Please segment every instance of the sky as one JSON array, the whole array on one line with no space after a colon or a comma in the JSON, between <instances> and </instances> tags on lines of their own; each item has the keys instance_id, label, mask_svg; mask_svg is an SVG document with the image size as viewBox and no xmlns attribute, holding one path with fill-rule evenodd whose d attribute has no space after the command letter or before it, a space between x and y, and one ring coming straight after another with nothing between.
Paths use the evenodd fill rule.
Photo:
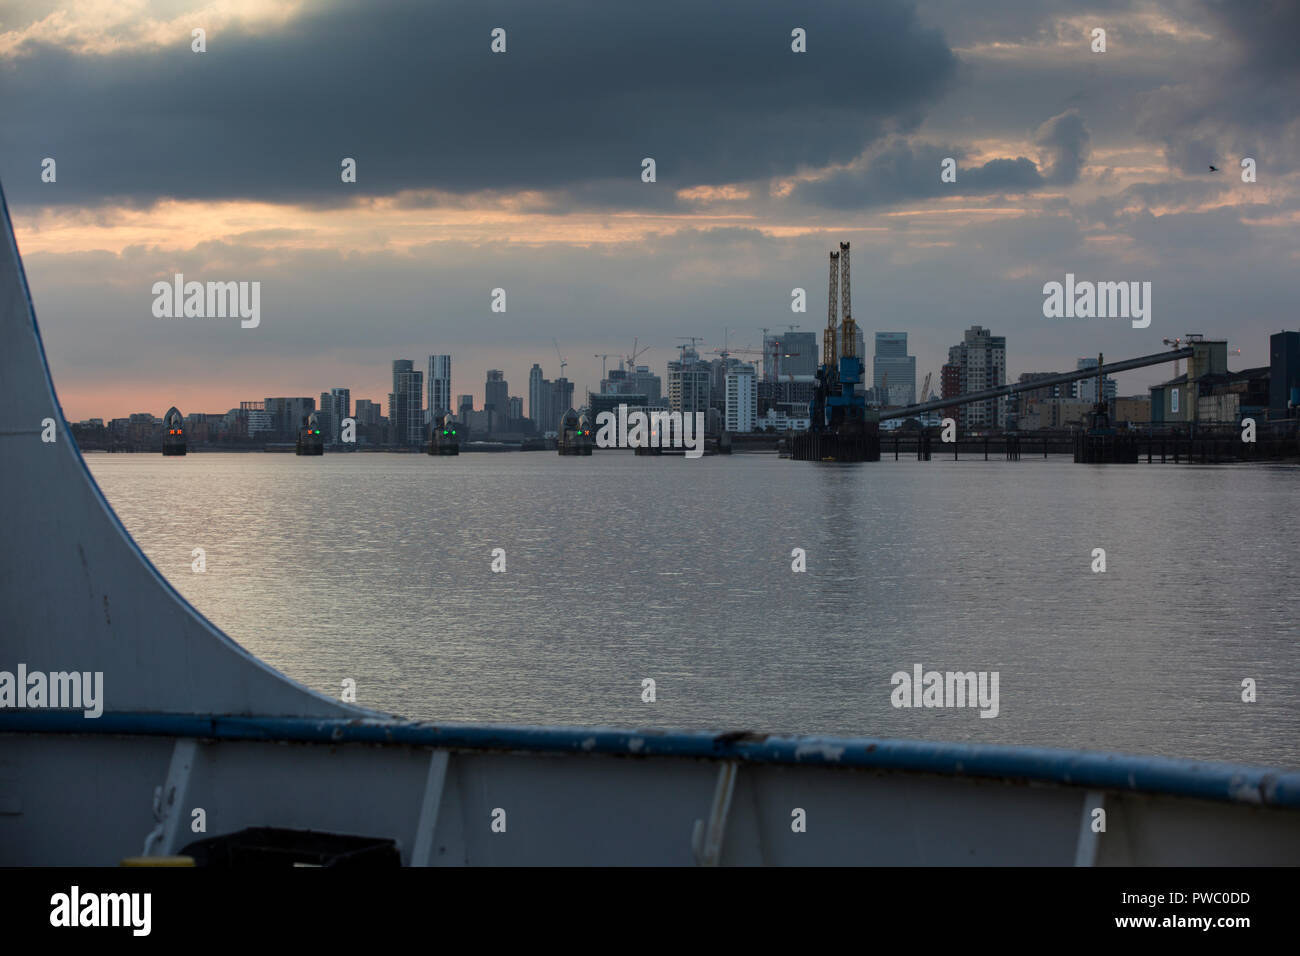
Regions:
<instances>
[{"instance_id":1,"label":"sky","mask_svg":"<svg viewBox=\"0 0 1300 956\"><path fill-rule=\"evenodd\" d=\"M503 369L512 394L526 396L530 365L597 389L603 360L649 346L638 360L662 375L684 337L700 337L699 350L761 348L763 329L817 331L826 325L827 252L851 242L853 315L869 341L875 331L907 331L920 385L973 324L1006 336L1009 381L1023 372L1072 370L1079 356L1131 357L1163 350L1162 339L1198 332L1228 340L1233 369L1268 364L1267 335L1300 326L1293 293L1300 255L1300 5L1290 0L981 0L767 3L756 0L657 0L652 4L509 0L429 3L93 0L0 0L0 171L63 411L71 421L149 411L218 412L270 396L314 396L339 385L386 406L393 359L453 355L453 394L482 395L486 369ZM1079 280L1151 282L1151 326L1140 330L1123 318L1044 318L1044 285L1070 273ZM155 317L153 285L179 273L191 281L260 281L261 324L243 329L237 319ZM1173 374L1170 365L1121 374L1119 394L1136 394ZM807 312L791 311L793 289L806 289ZM343 182L343 159L356 160L356 182ZM944 159L955 159L956 181L941 181ZM491 311L496 288L506 290L506 312ZM655 159L655 181L643 181L643 159ZM1242 181L1245 158L1254 160L1255 182ZM492 51L496 29L505 30L505 52Z\"/></svg>"}]
</instances>

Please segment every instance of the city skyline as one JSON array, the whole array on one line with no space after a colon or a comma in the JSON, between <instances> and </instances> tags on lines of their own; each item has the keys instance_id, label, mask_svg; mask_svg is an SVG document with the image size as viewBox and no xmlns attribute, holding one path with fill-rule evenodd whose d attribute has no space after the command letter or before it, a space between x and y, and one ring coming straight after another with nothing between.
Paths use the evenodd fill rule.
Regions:
<instances>
[{"instance_id":1,"label":"city skyline","mask_svg":"<svg viewBox=\"0 0 1300 956\"><path fill-rule=\"evenodd\" d=\"M539 359L557 375L556 340L579 393L598 383L602 353L624 353L638 337L661 370L685 335L712 345L761 348L762 327L822 328L826 246L836 240L854 244L855 317L862 332L906 331L919 378L939 372L956 331L980 324L1009 339L1008 374L1071 367L1078 355L1146 355L1189 331L1230 339L1243 367L1267 365L1267 334L1293 327L1292 284L1300 224L1300 123L1290 96L1300 67L1285 40L1300 29L1295 5L1267 5L1243 15L1210 0L1160 6L1122 0L1080 17L1058 5L986 4L977 13L949 0L885 0L867 9L669 3L604 22L507 1L497 11L525 41L494 57L467 7L410 8L390 3L283 10L272 17L259 4L135 23L129 11L74 11L52 18L41 3L10 3L0 42L7 77L0 136L0 171L41 314L47 354L69 418L151 408L208 408L277 381L277 392L311 396L339 382L382 401L391 355L453 354L464 368L497 368L519 383ZM261 282L260 324L153 316L150 288L177 274L200 281ZM1087 282L1151 282L1151 324L1044 317L1042 286L1070 273ZM354 38L376 30L397 46L358 50ZM1144 391L1163 371L1137 371L1121 390ZM205 122L177 138L195 102L205 102ZM790 51L791 17L808 33L807 52ZM190 28L210 29L207 52L190 52ZM303 79L291 91L274 80L286 64ZM343 159L356 160L356 182L340 181ZM1106 28L1108 48L1094 51L1090 32ZM641 180L644 157L657 160L655 181ZM458 37L433 56L428 37ZM806 312L790 311L795 289L804 289ZM42 180L44 159L57 160L57 179ZM669 87L660 82L667 68L687 70ZM214 86L204 66L216 63L226 81ZM741 11L748 26L742 38L731 27ZM231 135L260 148L230 150ZM67 71L85 77L72 97ZM370 69L335 71L342 59ZM761 107L735 115L737 101ZM949 158L956 178L939 178Z\"/></svg>"}]
</instances>

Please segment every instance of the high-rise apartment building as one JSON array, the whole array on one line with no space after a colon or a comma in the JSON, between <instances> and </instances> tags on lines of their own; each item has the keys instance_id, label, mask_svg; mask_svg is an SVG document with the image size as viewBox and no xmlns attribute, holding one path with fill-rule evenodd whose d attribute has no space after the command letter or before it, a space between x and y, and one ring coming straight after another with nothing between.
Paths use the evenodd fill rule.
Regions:
<instances>
[{"instance_id":1,"label":"high-rise apartment building","mask_svg":"<svg viewBox=\"0 0 1300 956\"><path fill-rule=\"evenodd\" d=\"M564 376L552 382L552 407L556 412L555 420L548 430L557 430L560 418L573 407L574 393L574 384Z\"/></svg>"},{"instance_id":2,"label":"high-rise apartment building","mask_svg":"<svg viewBox=\"0 0 1300 956\"><path fill-rule=\"evenodd\" d=\"M358 399L355 404L355 411L354 416L358 426L378 426L381 412L380 406L371 400L363 399Z\"/></svg>"},{"instance_id":3,"label":"high-rise apartment building","mask_svg":"<svg viewBox=\"0 0 1300 956\"><path fill-rule=\"evenodd\" d=\"M876 332L875 337L875 355L873 361L873 387L882 390L885 402L890 405L910 405L916 403L916 359L907 354L907 333L897 332Z\"/></svg>"},{"instance_id":4,"label":"high-rise apartment building","mask_svg":"<svg viewBox=\"0 0 1300 956\"><path fill-rule=\"evenodd\" d=\"M1006 341L1004 336L993 336L989 330L977 325L965 332L963 342L949 349L949 365L958 367L960 395L1004 385L1006 372ZM999 398L961 405L958 420L963 430L999 428L1006 427L1007 403Z\"/></svg>"},{"instance_id":5,"label":"high-rise apartment building","mask_svg":"<svg viewBox=\"0 0 1300 956\"><path fill-rule=\"evenodd\" d=\"M428 421L433 422L439 413L448 413L453 412L451 398L451 355L430 355L428 359L426 412Z\"/></svg>"},{"instance_id":6,"label":"high-rise apartment building","mask_svg":"<svg viewBox=\"0 0 1300 956\"><path fill-rule=\"evenodd\" d=\"M725 388L725 430L734 433L745 433L755 430L757 415L757 378L755 366L747 364L731 366L726 373Z\"/></svg>"},{"instance_id":7,"label":"high-rise apartment building","mask_svg":"<svg viewBox=\"0 0 1300 956\"><path fill-rule=\"evenodd\" d=\"M684 413L707 412L711 399L711 368L709 363L700 361L698 353L692 348L683 348L680 360L668 362L668 394L670 411Z\"/></svg>"},{"instance_id":8,"label":"high-rise apartment building","mask_svg":"<svg viewBox=\"0 0 1300 956\"><path fill-rule=\"evenodd\" d=\"M508 385L501 370L488 370L486 374L484 409L493 412L497 419L503 423L508 414Z\"/></svg>"},{"instance_id":9,"label":"high-rise apartment building","mask_svg":"<svg viewBox=\"0 0 1300 956\"><path fill-rule=\"evenodd\" d=\"M554 432L558 430L560 418L573 406L574 384L564 376L552 382L544 377L540 365L534 363L529 375L529 386L528 415L538 433Z\"/></svg>"},{"instance_id":10,"label":"high-rise apartment building","mask_svg":"<svg viewBox=\"0 0 1300 956\"><path fill-rule=\"evenodd\" d=\"M418 446L424 443L425 429L423 410L423 372L414 369L412 360L394 360L392 364L393 390L389 396L389 413L390 429L393 443L399 446Z\"/></svg>"},{"instance_id":11,"label":"high-rise apartment building","mask_svg":"<svg viewBox=\"0 0 1300 956\"><path fill-rule=\"evenodd\" d=\"M535 427L539 432L547 430L543 424L551 419L548 409L550 396L550 383L545 380L542 370L539 364L534 363L529 373L528 402L527 412Z\"/></svg>"}]
</instances>

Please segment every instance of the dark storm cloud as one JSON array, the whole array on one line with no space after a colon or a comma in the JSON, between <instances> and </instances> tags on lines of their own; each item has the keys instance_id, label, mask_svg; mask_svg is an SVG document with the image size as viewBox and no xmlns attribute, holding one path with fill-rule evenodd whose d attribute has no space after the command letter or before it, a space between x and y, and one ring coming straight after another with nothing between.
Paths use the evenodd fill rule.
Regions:
<instances>
[{"instance_id":1,"label":"dark storm cloud","mask_svg":"<svg viewBox=\"0 0 1300 956\"><path fill-rule=\"evenodd\" d=\"M1024 157L995 159L966 169L960 162L965 150L893 139L861 165L797 187L794 198L827 207L859 208L930 197L1030 191L1048 184L1068 184L1076 181L1089 152L1090 134L1077 110L1069 110L1044 122L1034 133L1034 141L1051 157L1046 172L1041 172L1035 162ZM955 182L942 182L941 163L949 157L959 160Z\"/></svg>"},{"instance_id":2,"label":"dark storm cloud","mask_svg":"<svg viewBox=\"0 0 1300 956\"><path fill-rule=\"evenodd\" d=\"M1300 57L1296 51L1300 38L1300 4L1292 0L1261 0L1250 2L1214 0L1200 4L1206 15L1206 29L1216 37L1213 56L1198 64L1193 78L1155 90L1143 97L1139 121L1146 133L1163 142L1169 165L1185 173L1207 173L1210 163L1226 169L1236 165L1243 156L1255 157L1261 171L1284 172L1300 168L1300 111L1297 106L1300 83Z\"/></svg>"},{"instance_id":3,"label":"dark storm cloud","mask_svg":"<svg viewBox=\"0 0 1300 956\"><path fill-rule=\"evenodd\" d=\"M1132 0L1090 0L1084 5L1075 0L963 0L921 0L919 6L923 21L941 28L953 43L959 46L980 42L1016 42L1047 35L1052 24L1060 18L1077 16L1082 13L1095 14L1097 26L1108 27L1107 17L1130 10L1138 5Z\"/></svg>"},{"instance_id":4,"label":"dark storm cloud","mask_svg":"<svg viewBox=\"0 0 1300 956\"><path fill-rule=\"evenodd\" d=\"M0 165L12 202L82 203L106 200L146 203L159 198L245 198L339 204L359 196L425 188L447 191L587 188L591 184L623 181L643 192L620 198L606 185L603 194L633 205L651 200L640 179L642 157L656 158L659 192L685 186L743 181L849 160L887 133L914 128L954 75L955 59L939 32L919 25L909 0L823 4L808 8L733 0L703 4L682 0L637 4L502 2L416 5L382 0L348 5L309 5L303 17L262 33L210 32L205 54L192 53L187 33L167 49L84 56L33 43L0 66ZM56 187L39 183L39 162L48 155L59 162ZM339 183L342 157L358 160L357 186ZM490 53L490 32L497 26L507 29L508 53ZM792 28L807 29L808 53L791 53Z\"/></svg>"}]
</instances>

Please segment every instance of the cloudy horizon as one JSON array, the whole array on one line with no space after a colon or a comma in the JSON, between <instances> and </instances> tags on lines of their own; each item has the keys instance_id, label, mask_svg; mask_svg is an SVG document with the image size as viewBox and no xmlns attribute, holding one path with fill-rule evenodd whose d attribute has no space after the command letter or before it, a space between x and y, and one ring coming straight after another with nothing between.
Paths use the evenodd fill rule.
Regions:
<instances>
[{"instance_id":1,"label":"cloudy horizon","mask_svg":"<svg viewBox=\"0 0 1300 956\"><path fill-rule=\"evenodd\" d=\"M512 394L526 396L529 366L559 376L555 339L579 392L598 387L602 358L650 345L640 360L662 376L682 337L702 337L702 350L760 348L763 328L816 331L825 325L827 251L852 242L854 316L868 341L876 331L907 331L920 385L973 324L1007 337L1008 382L1023 372L1071 370L1082 355L1122 359L1162 350L1162 339L1197 332L1228 339L1234 369L1266 365L1269 333L1298 326L1290 292L1300 256L1299 6L1278 0L1050 3L885 0L870 4L660 3L646 7L564 3L444 3L98 2L0 1L0 172L62 406L69 420L145 411L223 412L242 401L344 388L387 406L391 360L453 354L453 394L482 395L486 369L504 369ZM242 330L237 320L155 318L152 287L179 272L193 280L261 282L261 325ZM1082 280L1151 282L1152 323L1043 317L1043 286L1070 273ZM1165 365L1119 375L1119 394L1136 394L1173 373ZM791 289L807 290L807 313L791 313ZM507 312L490 311L492 289L507 290ZM356 159L356 183L341 181L343 159ZM642 158L655 158L655 182L642 182ZM940 180L944 159L956 159L956 182ZM506 52L489 49L496 27L506 30ZM791 50L793 29L806 31L806 53ZM1257 181L1243 182L1242 159L1254 159ZM206 52L192 52L193 29L205 30ZM56 160L55 182L41 179L46 157ZM1094 52L1094 29L1105 29L1106 52Z\"/></svg>"}]
</instances>

